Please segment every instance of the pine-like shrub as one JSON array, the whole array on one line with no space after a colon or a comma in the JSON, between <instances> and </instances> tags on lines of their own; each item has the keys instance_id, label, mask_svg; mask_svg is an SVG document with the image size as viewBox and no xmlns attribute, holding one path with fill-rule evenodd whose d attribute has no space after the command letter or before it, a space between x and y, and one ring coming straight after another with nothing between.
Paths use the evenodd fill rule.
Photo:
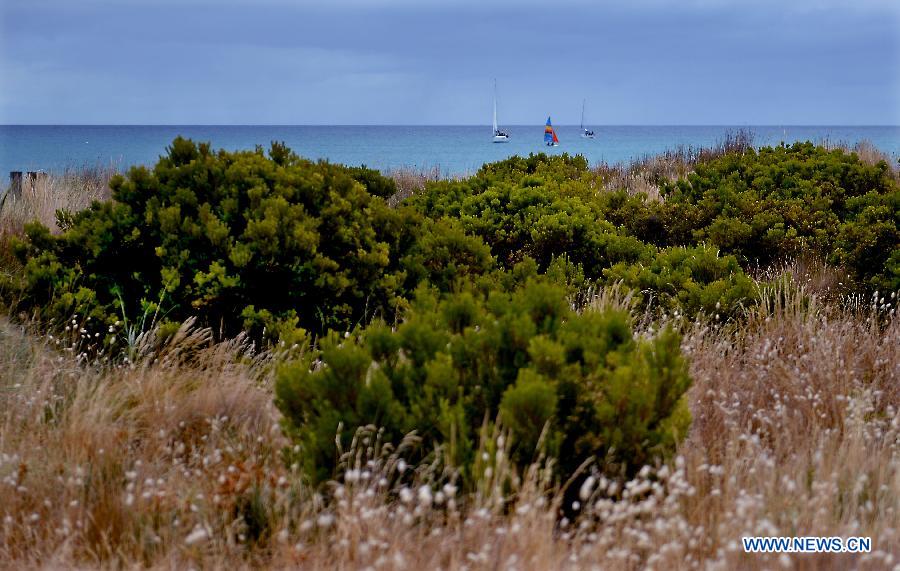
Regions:
<instances>
[{"instance_id":1,"label":"pine-like shrub","mask_svg":"<svg viewBox=\"0 0 900 571\"><path fill-rule=\"evenodd\" d=\"M640 220L661 220L666 234L664 242L669 245L709 244L735 256L742 265L760 266L810 253L849 267L858 281L869 286L893 289L900 287L896 266L900 256L900 186L889 165L883 161L873 165L862 161L856 154L839 149L829 149L806 142L729 154L698 164L693 172L684 179L664 184L665 201L650 205L646 213L639 215ZM644 235L642 224L631 223L640 239L659 241L658 227L651 225Z\"/></svg>"},{"instance_id":2,"label":"pine-like shrub","mask_svg":"<svg viewBox=\"0 0 900 571\"><path fill-rule=\"evenodd\" d=\"M30 225L16 250L25 267L18 284L19 308L60 324L75 314L91 318L97 332L104 335L110 322L153 314L164 320L180 321L190 316L228 336L248 329L253 335L297 340L307 328L318 334L328 328L346 329L377 314L389 320L402 304L411 268L421 280L445 270L401 259L418 242L422 218L408 209L390 209L381 197L391 192L395 185L373 170L306 161L274 143L267 157L261 150L242 152L211 151L208 145L177 138L151 170L140 166L110 181L113 199L67 217L66 231L56 237L39 224ZM477 240L453 234L458 244L445 245L441 264L448 263L459 248L474 248L473 261L480 268L490 265L490 254Z\"/></svg>"},{"instance_id":3,"label":"pine-like shrub","mask_svg":"<svg viewBox=\"0 0 900 571\"><path fill-rule=\"evenodd\" d=\"M756 288L752 280L744 274L734 256L721 256L715 248L700 246L687 248L678 247L662 249L649 264L617 264L603 272L609 283L621 282L627 287L633 289L645 304L668 311L678 311L691 317L701 312L709 316L735 316L746 304L754 302L757 296Z\"/></svg>"},{"instance_id":4,"label":"pine-like shrub","mask_svg":"<svg viewBox=\"0 0 900 571\"><path fill-rule=\"evenodd\" d=\"M866 283L872 289L884 291L900 291L900 188L890 193L882 194L874 192L848 200L847 208L850 214L840 227L836 241L836 248L829 258L832 263L845 265Z\"/></svg>"},{"instance_id":5,"label":"pine-like shrub","mask_svg":"<svg viewBox=\"0 0 900 571\"><path fill-rule=\"evenodd\" d=\"M336 433L346 444L358 427L371 424L384 428L385 438L396 441L413 430L425 440L419 451L423 457L439 446L444 462L461 469L464 477L488 466L475 454L484 425L498 419L510 431L512 456L521 466L533 460L539 448L558 460L562 478L571 474L586 458L597 458L608 472L631 473L656 457L671 453L691 421L684 396L690 381L677 334L667 329L651 339L635 339L627 315L616 311L574 313L561 287L534 280L512 293L495 292L487 296L467 291L441 296L422 288L403 322L395 328L377 323L351 336L333 335L305 360L282 366L276 384L277 401L289 430L301 445L300 458L309 474L318 482L331 476L337 462Z\"/></svg>"},{"instance_id":6,"label":"pine-like shrub","mask_svg":"<svg viewBox=\"0 0 900 571\"><path fill-rule=\"evenodd\" d=\"M488 244L502 267L509 268L527 257L534 259L543 272L555 257L566 256L571 263L580 265L588 279L601 277L603 269L619 262L626 263L649 261L653 251L637 238L629 236L605 219L601 201L596 200L596 189L591 186L586 160L582 157L551 157L541 154L523 158L517 157L486 165L473 177L463 180L431 183L408 203L428 217L457 219L466 232L478 236Z\"/></svg>"}]
</instances>

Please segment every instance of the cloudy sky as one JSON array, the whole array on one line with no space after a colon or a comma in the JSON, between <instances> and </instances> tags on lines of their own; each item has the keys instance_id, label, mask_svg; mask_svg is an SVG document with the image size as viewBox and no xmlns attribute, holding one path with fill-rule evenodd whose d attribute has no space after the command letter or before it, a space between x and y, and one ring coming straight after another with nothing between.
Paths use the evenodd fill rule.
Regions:
<instances>
[{"instance_id":1,"label":"cloudy sky","mask_svg":"<svg viewBox=\"0 0 900 571\"><path fill-rule=\"evenodd\" d=\"M539 0L1 0L0 5L0 123L229 124L483 124L490 119L492 79L498 78L502 121L508 124L533 124L551 112L559 123L578 123L582 98L587 98L590 122L601 124L900 124L900 1L889 0Z\"/></svg>"}]
</instances>

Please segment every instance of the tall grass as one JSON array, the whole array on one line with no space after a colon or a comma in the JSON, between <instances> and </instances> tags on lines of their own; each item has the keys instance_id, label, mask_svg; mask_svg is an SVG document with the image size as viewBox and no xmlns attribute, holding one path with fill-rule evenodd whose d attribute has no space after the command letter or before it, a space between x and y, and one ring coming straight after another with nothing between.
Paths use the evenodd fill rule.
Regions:
<instances>
[{"instance_id":1,"label":"tall grass","mask_svg":"<svg viewBox=\"0 0 900 571\"><path fill-rule=\"evenodd\" d=\"M38 183L32 188L25 184L20 196L13 196L11 192L4 193L0 200L0 237L20 233L25 223L37 220L52 230L58 230L56 213L60 210L75 212L87 208L93 201L110 199L109 180L118 171L112 167L68 168L60 173L50 173L45 177L38 178Z\"/></svg>"},{"instance_id":2,"label":"tall grass","mask_svg":"<svg viewBox=\"0 0 900 571\"><path fill-rule=\"evenodd\" d=\"M659 154L648 154L626 163L600 163L593 167L593 172L602 179L604 188L611 190L625 190L631 194L644 193L649 199L656 200L661 198L659 188L664 180L676 180L686 177L699 162L709 161L730 153L741 154L753 148L754 135L751 130L740 129L735 131L728 131L713 146L699 147L680 145Z\"/></svg>"},{"instance_id":3,"label":"tall grass","mask_svg":"<svg viewBox=\"0 0 900 571\"><path fill-rule=\"evenodd\" d=\"M388 204L393 207L397 206L404 200L412 196L417 192L423 189L428 182L432 182L448 178L439 167L433 167L429 169L416 169L408 167L404 167L388 171L384 174L395 181L397 188L397 192L388 199Z\"/></svg>"},{"instance_id":4,"label":"tall grass","mask_svg":"<svg viewBox=\"0 0 900 571\"><path fill-rule=\"evenodd\" d=\"M891 568L900 558L900 325L893 298L827 303L795 279L761 290L764 301L740 323L679 322L695 383L690 393L694 427L673 461L645 468L632 482L617 482L596 474L580 486L575 521L559 520L563 491L552 477L552 466L539 462L524 473L515 474L506 458L504 433L485 434L482 451L488 468L471 494L460 494L450 472L435 465L409 466L403 461L405 444L387 446L373 426L345 445L341 470L324 490L309 488L291 460L291 448L272 403L271 373L278 356L257 353L241 339L213 345L207 332L186 327L168 343L147 344L130 363L87 363L77 358L77 329L67 339L38 338L7 322L0 322L0 562L14 568L141 565L153 568L458 569L651 569ZM741 552L740 538L747 535L871 536L873 553L853 555L749 555ZM595 307L631 307L625 292L598 292ZM646 320L640 336L662 325Z\"/></svg>"}]
</instances>

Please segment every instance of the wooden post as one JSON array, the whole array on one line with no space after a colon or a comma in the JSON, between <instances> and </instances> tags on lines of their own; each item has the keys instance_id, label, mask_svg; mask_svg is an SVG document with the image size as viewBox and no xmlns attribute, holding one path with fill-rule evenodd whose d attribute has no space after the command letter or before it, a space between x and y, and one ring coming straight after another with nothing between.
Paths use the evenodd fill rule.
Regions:
<instances>
[{"instance_id":1,"label":"wooden post","mask_svg":"<svg viewBox=\"0 0 900 571\"><path fill-rule=\"evenodd\" d=\"M22 188L22 171L11 171L9 175L10 179L10 185L9 189L8 194L14 198L18 198L21 196Z\"/></svg>"}]
</instances>

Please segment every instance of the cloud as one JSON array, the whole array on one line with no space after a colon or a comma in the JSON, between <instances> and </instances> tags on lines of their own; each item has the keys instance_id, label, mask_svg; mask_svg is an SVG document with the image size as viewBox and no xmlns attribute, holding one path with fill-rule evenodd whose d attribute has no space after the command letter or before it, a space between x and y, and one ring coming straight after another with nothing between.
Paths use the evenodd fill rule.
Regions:
<instances>
[{"instance_id":1,"label":"cloud","mask_svg":"<svg viewBox=\"0 0 900 571\"><path fill-rule=\"evenodd\" d=\"M22 122L277 123L479 123L486 120L492 77L500 80L504 119L511 123L532 122L552 109L561 122L577 122L581 98L587 97L599 123L900 123L900 44L897 6L880 0L845 2L749 0L641 0L629 5L568 0L549 2L472 1L336 0L329 2L202 0L151 2L144 0L84 0L74 3L57 0L4 0L0 25L0 63L4 92L0 99L0 117Z\"/></svg>"}]
</instances>

